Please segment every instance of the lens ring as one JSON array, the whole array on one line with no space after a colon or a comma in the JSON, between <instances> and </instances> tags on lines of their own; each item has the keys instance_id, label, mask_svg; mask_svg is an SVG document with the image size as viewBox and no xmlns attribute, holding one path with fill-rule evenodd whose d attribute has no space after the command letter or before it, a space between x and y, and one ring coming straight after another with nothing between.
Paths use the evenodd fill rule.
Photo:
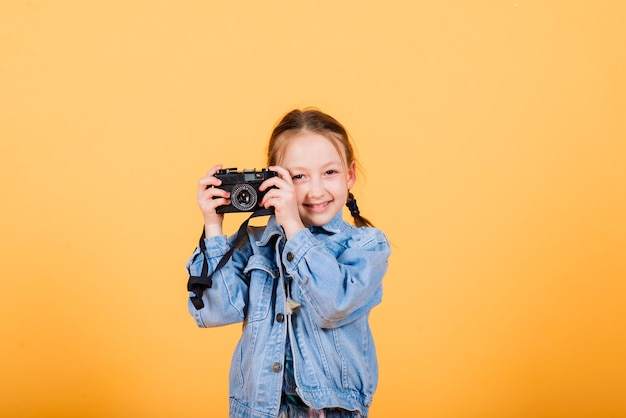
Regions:
<instances>
[{"instance_id":1,"label":"lens ring","mask_svg":"<svg viewBox=\"0 0 626 418\"><path fill-rule=\"evenodd\" d=\"M248 211L254 208L257 204L258 198L256 190L250 185L246 183L242 183L234 186L231 192L231 198L230 198L232 206L241 211Z\"/></svg>"}]
</instances>

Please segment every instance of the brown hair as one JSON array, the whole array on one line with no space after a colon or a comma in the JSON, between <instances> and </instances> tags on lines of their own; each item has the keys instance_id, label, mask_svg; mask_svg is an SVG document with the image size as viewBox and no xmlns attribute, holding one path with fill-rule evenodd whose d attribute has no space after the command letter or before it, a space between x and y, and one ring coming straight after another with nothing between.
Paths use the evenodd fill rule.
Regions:
<instances>
[{"instance_id":1,"label":"brown hair","mask_svg":"<svg viewBox=\"0 0 626 418\"><path fill-rule=\"evenodd\" d=\"M307 108L302 110L296 109L291 111L284 115L274 128L271 134L267 150L267 166L279 165L282 160L286 147L292 137L296 134L305 131L317 133L327 138L335 147L340 155L345 157L344 165L347 169L352 162L356 162L353 148L347 131L344 126L333 117L314 108ZM352 193L349 193L347 204L354 219L355 227L374 226L367 218L361 216Z\"/></svg>"}]
</instances>

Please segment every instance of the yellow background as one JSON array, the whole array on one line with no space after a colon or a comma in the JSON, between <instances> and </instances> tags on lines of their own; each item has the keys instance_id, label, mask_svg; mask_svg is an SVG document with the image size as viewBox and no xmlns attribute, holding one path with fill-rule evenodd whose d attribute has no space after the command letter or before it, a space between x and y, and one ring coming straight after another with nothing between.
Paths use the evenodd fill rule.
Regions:
<instances>
[{"instance_id":1,"label":"yellow background","mask_svg":"<svg viewBox=\"0 0 626 418\"><path fill-rule=\"evenodd\" d=\"M263 166L266 141L275 121L290 108L314 105L337 117L352 132L363 168L356 191L362 212L387 233L394 246L382 305L373 311L372 321L379 352L381 379L372 410L372 417L482 418L626 417L626 220L626 122L626 7L622 1L509 0L453 1L135 1L1 1L0 6L0 322L0 417L218 417L227 415L227 371L240 326L200 331L187 313L185 262L195 247L202 223L195 201L196 181L215 163L247 168ZM232 232L243 219L233 214L226 227Z\"/></svg>"}]
</instances>

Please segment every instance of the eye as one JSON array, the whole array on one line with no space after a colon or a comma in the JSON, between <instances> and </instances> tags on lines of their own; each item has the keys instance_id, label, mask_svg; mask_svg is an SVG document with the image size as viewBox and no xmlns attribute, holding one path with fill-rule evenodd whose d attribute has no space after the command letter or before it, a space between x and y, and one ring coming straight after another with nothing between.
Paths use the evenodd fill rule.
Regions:
<instances>
[{"instance_id":1,"label":"eye","mask_svg":"<svg viewBox=\"0 0 626 418\"><path fill-rule=\"evenodd\" d=\"M324 172L325 175L330 175L337 174L338 172L338 171L334 169L330 169Z\"/></svg>"},{"instance_id":2,"label":"eye","mask_svg":"<svg viewBox=\"0 0 626 418\"><path fill-rule=\"evenodd\" d=\"M304 175L302 174L297 174L292 176L292 180L296 180L295 181L304 179Z\"/></svg>"}]
</instances>

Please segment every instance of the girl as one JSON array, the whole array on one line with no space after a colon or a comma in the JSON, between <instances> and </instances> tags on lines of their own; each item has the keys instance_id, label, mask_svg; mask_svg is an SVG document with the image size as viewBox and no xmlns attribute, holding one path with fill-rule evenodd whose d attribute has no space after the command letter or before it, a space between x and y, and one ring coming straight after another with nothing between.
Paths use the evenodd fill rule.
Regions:
<instances>
[{"instance_id":1,"label":"girl","mask_svg":"<svg viewBox=\"0 0 626 418\"><path fill-rule=\"evenodd\" d=\"M236 246L230 259L213 275L211 287L190 296L202 300L200 309L189 301L189 310L199 327L211 327L243 322L243 331L232 358L229 387L231 417L366 417L377 385L378 369L375 349L368 321L369 311L381 301L383 277L387 268L390 246L385 236L361 215L350 190L356 182L356 163L346 130L336 119L315 109L291 110L273 129L268 148L268 168L279 174L264 181L258 190L267 191L259 205L275 210L265 227L248 227L246 244ZM205 250L196 249L186 266L190 275L198 276L206 258L209 273L214 271L219 261L234 245L234 236L227 239L222 230L223 215L216 212L218 206L230 204L229 193L219 188L221 181L213 175L223 166L217 164L198 183L198 201L204 220ZM351 226L341 218L344 203L350 210L356 226Z\"/></svg>"}]
</instances>

